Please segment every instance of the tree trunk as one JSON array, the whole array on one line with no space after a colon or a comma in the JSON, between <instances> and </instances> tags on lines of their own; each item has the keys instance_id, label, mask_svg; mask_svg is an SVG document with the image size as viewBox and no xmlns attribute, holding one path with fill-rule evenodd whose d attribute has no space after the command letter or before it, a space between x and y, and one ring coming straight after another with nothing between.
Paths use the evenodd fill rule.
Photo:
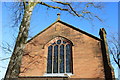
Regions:
<instances>
[{"instance_id":1,"label":"tree trunk","mask_svg":"<svg viewBox=\"0 0 120 80\"><path fill-rule=\"evenodd\" d=\"M17 37L16 42L14 49L14 50L10 59L10 60L7 71L6 70L5 80L8 78L18 78L18 76L20 72L20 70L21 60L24 52L23 52L28 36L28 32L30 25L30 20L32 13L33 10L36 4L36 3L29 2L26 6L25 4L25 8L23 18L21 24L19 28L19 32Z\"/></svg>"}]
</instances>

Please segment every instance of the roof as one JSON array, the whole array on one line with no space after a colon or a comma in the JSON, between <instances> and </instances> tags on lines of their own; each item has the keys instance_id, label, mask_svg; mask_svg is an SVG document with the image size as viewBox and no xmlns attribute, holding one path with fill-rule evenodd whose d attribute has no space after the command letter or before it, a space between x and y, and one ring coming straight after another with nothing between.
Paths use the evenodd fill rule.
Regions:
<instances>
[{"instance_id":1,"label":"roof","mask_svg":"<svg viewBox=\"0 0 120 80\"><path fill-rule=\"evenodd\" d=\"M83 33L97 40L100 40L101 42L101 39L95 36L84 31L79 29L80 28L77 28L71 25L64 22L60 20L58 20L56 21L49 26L39 33L33 37L29 40L28 39L27 43L34 39L36 37L40 34L47 30L49 28L56 23L59 22L69 27L74 29L75 30Z\"/></svg>"}]
</instances>

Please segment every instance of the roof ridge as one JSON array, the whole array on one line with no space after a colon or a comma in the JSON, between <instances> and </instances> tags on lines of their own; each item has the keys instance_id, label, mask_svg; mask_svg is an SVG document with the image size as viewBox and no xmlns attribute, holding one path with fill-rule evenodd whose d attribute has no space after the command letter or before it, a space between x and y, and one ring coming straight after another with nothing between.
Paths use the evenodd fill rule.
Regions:
<instances>
[{"instance_id":1,"label":"roof ridge","mask_svg":"<svg viewBox=\"0 0 120 80\"><path fill-rule=\"evenodd\" d=\"M102 40L101 39L93 35L82 30L71 25L60 20L56 20L56 21L51 24L51 25L47 27L43 30L30 39L26 42L28 43L29 42L40 34L49 28L53 25L58 22L62 22L60 23L67 25L72 28L80 32L83 32L84 34L88 34L87 35L92 37L98 40Z\"/></svg>"},{"instance_id":2,"label":"roof ridge","mask_svg":"<svg viewBox=\"0 0 120 80\"><path fill-rule=\"evenodd\" d=\"M75 27L71 25L60 20L58 21L61 22L71 27L72 28L73 28L84 33L89 35L90 36L99 40L101 40L101 39L89 33L87 33L87 32Z\"/></svg>"},{"instance_id":3,"label":"roof ridge","mask_svg":"<svg viewBox=\"0 0 120 80\"><path fill-rule=\"evenodd\" d=\"M27 41L27 43L31 41L32 39L36 37L40 34L46 30L54 24L60 20L58 20L54 22L43 30L41 31L33 37Z\"/></svg>"}]
</instances>

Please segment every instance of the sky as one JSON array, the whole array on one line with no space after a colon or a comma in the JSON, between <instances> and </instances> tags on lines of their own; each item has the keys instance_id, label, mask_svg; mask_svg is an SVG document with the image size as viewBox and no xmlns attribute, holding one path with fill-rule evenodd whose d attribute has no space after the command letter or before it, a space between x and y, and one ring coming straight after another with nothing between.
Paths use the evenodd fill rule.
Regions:
<instances>
[{"instance_id":1,"label":"sky","mask_svg":"<svg viewBox=\"0 0 120 80\"><path fill-rule=\"evenodd\" d=\"M92 11L101 18L103 19L103 23L96 19L93 21L89 21L72 15L67 12L63 12L58 10L48 9L47 11L46 7L42 6L36 6L36 7L33 12L32 18L31 19L30 30L29 35L32 37L38 33L46 28L54 22L56 21L57 17L57 13L61 13L61 17L60 15L61 21L62 21L74 26L95 36L98 37L99 37L99 29L101 28L105 28L106 31L108 36L117 32L118 32L118 3L116 2L104 2L102 3L104 7L102 10L92 9L90 10ZM6 42L10 44L10 45L14 45L15 40L14 36L17 36L18 28L19 27L14 27L14 28L9 25L12 25L12 13L10 9L10 8L7 7L11 5L11 3L3 3L2 1L2 7L0 7L1 8L3 8L0 11L2 14L0 14L1 19L0 22L0 41L2 42ZM0 79L3 78L4 75L6 70L9 59L2 61L0 61ZM0 54L0 60L4 58L6 58L10 57L11 54L5 54L1 49L0 52L1 53L3 54ZM116 65L114 64L116 78L118 75L118 73ZM12 46L12 50L13 48L15 46Z\"/></svg>"}]
</instances>

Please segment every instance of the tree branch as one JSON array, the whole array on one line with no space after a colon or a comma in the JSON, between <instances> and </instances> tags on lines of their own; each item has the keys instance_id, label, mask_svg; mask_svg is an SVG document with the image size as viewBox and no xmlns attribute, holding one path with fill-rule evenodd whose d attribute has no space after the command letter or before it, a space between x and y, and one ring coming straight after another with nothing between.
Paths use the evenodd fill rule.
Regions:
<instances>
[{"instance_id":1,"label":"tree branch","mask_svg":"<svg viewBox=\"0 0 120 80\"><path fill-rule=\"evenodd\" d=\"M116 64L117 64L119 68L120 70L119 58L117 62L117 59L115 57L115 55L114 55L112 50L110 48L110 53L111 53Z\"/></svg>"},{"instance_id":2,"label":"tree branch","mask_svg":"<svg viewBox=\"0 0 120 80\"><path fill-rule=\"evenodd\" d=\"M60 1L52 0L51 1L58 3L65 5L69 5L71 3L65 3Z\"/></svg>"},{"instance_id":3,"label":"tree branch","mask_svg":"<svg viewBox=\"0 0 120 80\"><path fill-rule=\"evenodd\" d=\"M70 13L79 17L83 17L82 14L78 14L71 5L70 3L65 3L60 1L52 0L52 1L60 4L69 6L70 9L71 9L71 11L68 11ZM71 11L73 11L71 12ZM74 12L72 13L72 12ZM73 13L74 13L74 14Z\"/></svg>"},{"instance_id":4,"label":"tree branch","mask_svg":"<svg viewBox=\"0 0 120 80\"><path fill-rule=\"evenodd\" d=\"M11 58L9 57L7 58L0 59L0 61L6 60Z\"/></svg>"},{"instance_id":5,"label":"tree branch","mask_svg":"<svg viewBox=\"0 0 120 80\"><path fill-rule=\"evenodd\" d=\"M56 6L52 6L47 4L43 2L38 2L38 3L46 6L54 9L60 9L58 10L68 11L68 9L66 9Z\"/></svg>"}]
</instances>

